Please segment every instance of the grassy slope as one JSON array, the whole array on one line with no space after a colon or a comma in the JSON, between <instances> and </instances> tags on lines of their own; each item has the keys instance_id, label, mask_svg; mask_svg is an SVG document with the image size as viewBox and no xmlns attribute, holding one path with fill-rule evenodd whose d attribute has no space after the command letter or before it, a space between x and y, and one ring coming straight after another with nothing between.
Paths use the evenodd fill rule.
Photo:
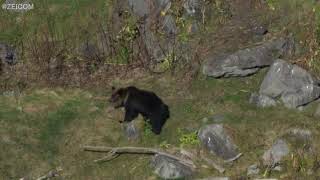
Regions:
<instances>
[{"instance_id":1,"label":"grassy slope","mask_svg":"<svg viewBox=\"0 0 320 180\"><path fill-rule=\"evenodd\" d=\"M316 119L311 117L311 107L303 112L292 111L281 107L274 108L260 109L248 104L249 92L256 91L261 78L265 72L261 72L257 75L247 78L220 80L212 79L193 81L189 89L168 77L150 77L135 85L154 91L162 97L170 106L172 115L160 137L144 132L138 141L129 141L123 136L120 125L116 120L122 116L114 116L110 119L110 114L106 111L107 105L104 98L110 93L102 91L91 92L74 89L66 90L56 89L30 90L18 98L0 96L1 138L1 150L0 159L3 160L0 166L0 176L5 179L21 177L28 175L35 177L55 167L60 166L64 169L63 176L68 179L156 179L149 167L149 157L133 155L124 155L108 163L98 164L91 162L102 155L92 153L82 152L80 146L85 144L96 145L119 146L124 145L158 147L164 141L172 147L179 147L181 134L176 129L182 129L185 133L192 132L202 125L201 118L216 114L223 114L228 118L224 121L244 156L232 166L228 168L226 175L237 176L244 175L247 166L260 160L263 150L269 147L275 138L280 137L289 127L301 127L310 129L314 134L314 139L320 138L318 132L320 127ZM210 174L217 174L215 170L201 169L197 176L201 177ZM303 166L307 169L312 167L312 159L307 157ZM292 175L292 163L289 159L284 167L288 168L289 175ZM186 145L185 149L198 151L199 147L195 145ZM138 119L139 128L143 128L142 120ZM297 176L304 176L306 172L300 171ZM271 176L278 176L276 173ZM316 143L316 148L320 145Z\"/></svg>"},{"instance_id":2,"label":"grassy slope","mask_svg":"<svg viewBox=\"0 0 320 180\"><path fill-rule=\"evenodd\" d=\"M128 142L122 134L120 125L116 121L121 115L109 120L110 115L106 110L105 98L110 94L102 90L89 91L74 89L61 90L57 89L28 90L22 96L16 97L0 96L0 167L0 179L11 179L29 175L33 177L37 177L58 166L62 166L64 179L156 179L148 165L149 157L130 155L122 156L109 163L96 164L91 161L102 155L82 152L79 146L84 144L117 146L124 145L158 147L160 143L165 142L173 146L180 146L178 128L192 132L202 125L201 118L216 114L223 114L227 117L225 122L239 148L245 155L229 168L226 174L235 176L244 175L247 166L259 160L264 150L269 147L274 139L280 136L288 127L304 127L310 129L314 134L314 140L319 139L319 124L311 115L313 106L303 112L299 112L288 110L283 107L260 109L248 104L249 93L257 90L265 71L248 78L230 79L204 79L191 82L189 87L167 76L161 78L155 77L146 78L135 85L154 91L166 100L171 108L172 117L168 122L161 136L155 136L151 134L144 134L138 141ZM107 16L107 5L105 0L97 0L93 3L89 0L77 0L67 1L48 0L35 2L35 9L24 14L8 13L0 10L0 40L18 44L37 33L50 29L55 30L60 38L66 37L78 42L84 29L90 30L94 23L89 13L97 13L101 19ZM309 25L310 8L308 3L301 7L301 0L289 1L281 1L282 10L286 9L287 14L276 20L270 32L275 33L283 30L284 25L295 34L298 41L308 39L306 29ZM218 175L215 170L202 169L197 176L203 177L207 175ZM292 169L292 162L289 158L286 162L288 170L283 174L296 175ZM312 157L305 157L303 167L307 169L312 167ZM278 7L277 1L269 1L270 5ZM187 149L200 149L196 146L186 146ZM306 171L301 171L296 176L306 175ZM121 81L122 85L135 84L131 82L125 83ZM143 125L140 119L138 123L141 129ZM316 150L320 145L316 141ZM279 176L277 173L271 176Z\"/></svg>"}]
</instances>

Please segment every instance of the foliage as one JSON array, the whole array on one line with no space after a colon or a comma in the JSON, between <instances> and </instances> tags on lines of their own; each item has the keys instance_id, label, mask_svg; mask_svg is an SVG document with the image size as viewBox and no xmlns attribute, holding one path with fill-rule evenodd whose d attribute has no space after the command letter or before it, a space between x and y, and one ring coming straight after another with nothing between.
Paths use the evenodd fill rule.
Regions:
<instances>
[{"instance_id":1,"label":"foliage","mask_svg":"<svg viewBox=\"0 0 320 180\"><path fill-rule=\"evenodd\" d=\"M185 133L180 129L178 129L178 133L180 134L179 140L180 144L180 146L197 145L198 145L200 141L199 140L197 135L198 133L198 131L194 131L189 133Z\"/></svg>"},{"instance_id":2,"label":"foliage","mask_svg":"<svg viewBox=\"0 0 320 180\"><path fill-rule=\"evenodd\" d=\"M274 10L276 9L277 3L278 0L266 0L267 3L269 7L269 9Z\"/></svg>"},{"instance_id":3,"label":"foliage","mask_svg":"<svg viewBox=\"0 0 320 180\"><path fill-rule=\"evenodd\" d=\"M152 127L150 121L151 120L147 120L145 121L144 122L144 131L143 131L145 136L150 136L153 132L152 131Z\"/></svg>"},{"instance_id":4,"label":"foliage","mask_svg":"<svg viewBox=\"0 0 320 180\"><path fill-rule=\"evenodd\" d=\"M160 144L160 147L166 149L170 147L170 144L165 140L166 141L162 141Z\"/></svg>"}]
</instances>

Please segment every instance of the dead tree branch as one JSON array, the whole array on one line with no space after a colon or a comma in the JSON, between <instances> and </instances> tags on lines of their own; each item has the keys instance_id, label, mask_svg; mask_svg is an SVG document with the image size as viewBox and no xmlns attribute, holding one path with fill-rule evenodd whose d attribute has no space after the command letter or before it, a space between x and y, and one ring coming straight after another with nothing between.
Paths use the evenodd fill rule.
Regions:
<instances>
[{"instance_id":1,"label":"dead tree branch","mask_svg":"<svg viewBox=\"0 0 320 180\"><path fill-rule=\"evenodd\" d=\"M40 177L36 179L38 180L45 180L60 176L59 173L61 170L62 172L62 168L60 167L57 168L50 171L45 175L44 175Z\"/></svg>"},{"instance_id":2,"label":"dead tree branch","mask_svg":"<svg viewBox=\"0 0 320 180\"><path fill-rule=\"evenodd\" d=\"M208 164L214 168L220 173L224 173L225 171L225 169L221 166L217 164L217 163L212 160L207 158L202 155L201 154L201 159L203 159Z\"/></svg>"},{"instance_id":3,"label":"dead tree branch","mask_svg":"<svg viewBox=\"0 0 320 180\"><path fill-rule=\"evenodd\" d=\"M196 169L196 167L192 161L186 160L181 158L167 153L157 149L152 148L136 147L114 147L96 146L83 146L83 150L85 151L98 152L107 152L112 153L107 156L101 159L94 161L97 162L108 160L115 158L115 154L143 154L154 155L156 154L165 156L175 160L193 169Z\"/></svg>"}]
</instances>

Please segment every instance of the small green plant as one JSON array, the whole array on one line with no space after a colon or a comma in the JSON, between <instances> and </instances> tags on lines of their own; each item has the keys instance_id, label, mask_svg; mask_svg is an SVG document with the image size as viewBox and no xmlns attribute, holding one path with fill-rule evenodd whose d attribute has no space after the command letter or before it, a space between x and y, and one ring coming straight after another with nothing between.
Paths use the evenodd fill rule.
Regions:
<instances>
[{"instance_id":1,"label":"small green plant","mask_svg":"<svg viewBox=\"0 0 320 180\"><path fill-rule=\"evenodd\" d=\"M149 121L151 120L145 120L147 121L143 121L145 122L144 125L144 135L146 136L150 136L152 133L152 127Z\"/></svg>"},{"instance_id":2,"label":"small green plant","mask_svg":"<svg viewBox=\"0 0 320 180\"><path fill-rule=\"evenodd\" d=\"M163 61L160 65L160 69L162 70L166 70L171 68L176 59L176 55L175 57L174 53L170 52L172 53L167 54L167 55Z\"/></svg>"},{"instance_id":3,"label":"small green plant","mask_svg":"<svg viewBox=\"0 0 320 180\"><path fill-rule=\"evenodd\" d=\"M181 129L178 129L178 133L180 134L179 140L180 144L180 146L193 145L197 145L199 144L199 140L197 135L198 133L198 131L194 131L190 133L183 133Z\"/></svg>"},{"instance_id":4,"label":"small green plant","mask_svg":"<svg viewBox=\"0 0 320 180\"><path fill-rule=\"evenodd\" d=\"M168 143L167 142L166 140L160 143L160 147L165 149L169 148L170 144Z\"/></svg>"},{"instance_id":5,"label":"small green plant","mask_svg":"<svg viewBox=\"0 0 320 180\"><path fill-rule=\"evenodd\" d=\"M268 0L266 1L269 7L269 9L274 10L276 9L277 1L278 0Z\"/></svg>"}]
</instances>

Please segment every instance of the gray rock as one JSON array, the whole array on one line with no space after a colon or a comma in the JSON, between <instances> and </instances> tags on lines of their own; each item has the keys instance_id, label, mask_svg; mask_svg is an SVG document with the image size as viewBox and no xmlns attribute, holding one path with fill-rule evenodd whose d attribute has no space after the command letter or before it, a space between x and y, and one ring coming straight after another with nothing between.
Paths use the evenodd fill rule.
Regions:
<instances>
[{"instance_id":1,"label":"gray rock","mask_svg":"<svg viewBox=\"0 0 320 180\"><path fill-rule=\"evenodd\" d=\"M192 34L197 33L198 32L200 28L197 22L193 22L190 26L189 29L189 33Z\"/></svg>"},{"instance_id":2,"label":"gray rock","mask_svg":"<svg viewBox=\"0 0 320 180\"><path fill-rule=\"evenodd\" d=\"M175 35L177 33L177 29L176 24L174 18L170 15L166 15L163 20L162 25L163 23L163 28L167 35Z\"/></svg>"},{"instance_id":3,"label":"gray rock","mask_svg":"<svg viewBox=\"0 0 320 180\"><path fill-rule=\"evenodd\" d=\"M274 171L279 171L280 173L283 169L282 166L279 165L273 168Z\"/></svg>"},{"instance_id":4,"label":"gray rock","mask_svg":"<svg viewBox=\"0 0 320 180\"><path fill-rule=\"evenodd\" d=\"M279 97L287 108L296 108L300 106L305 105L317 99L320 95L320 89L318 80L314 79L307 71L301 68L296 65L289 64L283 60L277 59L272 65L270 69L264 79L260 87L259 94L261 95L268 96L275 99Z\"/></svg>"},{"instance_id":5,"label":"gray rock","mask_svg":"<svg viewBox=\"0 0 320 180\"><path fill-rule=\"evenodd\" d=\"M145 0L128 0L129 6L133 11L135 14L141 17L149 15L151 6L151 1Z\"/></svg>"},{"instance_id":6,"label":"gray rock","mask_svg":"<svg viewBox=\"0 0 320 180\"><path fill-rule=\"evenodd\" d=\"M160 155L156 155L152 158L151 163L151 167L154 168L154 172L162 178L167 179L174 179L181 178L190 177L193 173L192 169L182 164L176 160L170 158L166 156Z\"/></svg>"},{"instance_id":7,"label":"gray rock","mask_svg":"<svg viewBox=\"0 0 320 180\"><path fill-rule=\"evenodd\" d=\"M312 135L311 131L307 129L293 128L294 129L290 129L288 134L292 137L293 137L298 140L301 140L306 142L307 141L311 141L312 137Z\"/></svg>"},{"instance_id":8,"label":"gray rock","mask_svg":"<svg viewBox=\"0 0 320 180\"><path fill-rule=\"evenodd\" d=\"M231 138L228 136L223 127L223 125L219 124L214 124L210 125L207 125L203 127L199 130L198 136L202 145L208 149L211 152L225 160L229 160L234 158L238 156L239 154L236 149L237 149L237 146L233 143Z\"/></svg>"},{"instance_id":9,"label":"gray rock","mask_svg":"<svg viewBox=\"0 0 320 180\"><path fill-rule=\"evenodd\" d=\"M151 13L157 11L158 13L160 9L163 9L170 5L171 1L169 0L158 0L154 1L146 0L128 0L128 3L130 8L134 13L135 14L140 17L148 16Z\"/></svg>"},{"instance_id":10,"label":"gray rock","mask_svg":"<svg viewBox=\"0 0 320 180\"><path fill-rule=\"evenodd\" d=\"M149 55L156 61L154 62L161 62L166 56L165 52L167 51L164 48L167 46L162 47L158 39L153 32L149 31L145 31L145 32L142 37L143 37L144 42Z\"/></svg>"},{"instance_id":11,"label":"gray rock","mask_svg":"<svg viewBox=\"0 0 320 180\"><path fill-rule=\"evenodd\" d=\"M18 61L17 57L17 53L15 49L11 46L5 43L0 43L0 61L1 61L10 65L13 65L17 63Z\"/></svg>"},{"instance_id":12,"label":"gray rock","mask_svg":"<svg viewBox=\"0 0 320 180\"><path fill-rule=\"evenodd\" d=\"M138 138L139 136L139 132L137 128L136 128L134 123L132 120L131 122L125 123L125 122L121 124L123 124L123 128L125 133L125 136L129 139L133 139L133 140Z\"/></svg>"},{"instance_id":13,"label":"gray rock","mask_svg":"<svg viewBox=\"0 0 320 180\"><path fill-rule=\"evenodd\" d=\"M252 93L250 97L249 103L250 102L252 104L256 105L258 107L265 107L276 106L277 102L273 99L267 96L258 94L259 93Z\"/></svg>"},{"instance_id":14,"label":"gray rock","mask_svg":"<svg viewBox=\"0 0 320 180\"><path fill-rule=\"evenodd\" d=\"M289 153L289 148L287 144L284 140L280 139L278 139L272 146L272 147L263 154L263 161L264 165L267 165L272 167L273 168L277 166L280 161L281 161L283 157L287 156Z\"/></svg>"},{"instance_id":15,"label":"gray rock","mask_svg":"<svg viewBox=\"0 0 320 180\"><path fill-rule=\"evenodd\" d=\"M314 117L320 117L320 103L317 108L315 114L314 112Z\"/></svg>"},{"instance_id":16,"label":"gray rock","mask_svg":"<svg viewBox=\"0 0 320 180\"><path fill-rule=\"evenodd\" d=\"M279 56L280 51L283 51L283 47L286 42L285 38L273 41L267 42L263 44L258 46L237 51L231 54L220 55L216 57L211 57L207 58L203 67L203 74L217 78L222 77L246 76L256 73L259 69L271 65L275 59Z\"/></svg>"},{"instance_id":17,"label":"gray rock","mask_svg":"<svg viewBox=\"0 0 320 180\"><path fill-rule=\"evenodd\" d=\"M255 175L259 174L260 170L258 166L258 164L252 164L254 165L250 165L247 169L247 174L248 176Z\"/></svg>"},{"instance_id":18,"label":"gray rock","mask_svg":"<svg viewBox=\"0 0 320 180\"><path fill-rule=\"evenodd\" d=\"M191 16L194 16L200 13L201 13L201 5L199 1L200 0L186 0L183 5L184 8L187 14Z\"/></svg>"},{"instance_id":19,"label":"gray rock","mask_svg":"<svg viewBox=\"0 0 320 180\"><path fill-rule=\"evenodd\" d=\"M257 35L264 35L268 33L268 30L266 26L264 25L256 25L252 27L252 32Z\"/></svg>"}]
</instances>

